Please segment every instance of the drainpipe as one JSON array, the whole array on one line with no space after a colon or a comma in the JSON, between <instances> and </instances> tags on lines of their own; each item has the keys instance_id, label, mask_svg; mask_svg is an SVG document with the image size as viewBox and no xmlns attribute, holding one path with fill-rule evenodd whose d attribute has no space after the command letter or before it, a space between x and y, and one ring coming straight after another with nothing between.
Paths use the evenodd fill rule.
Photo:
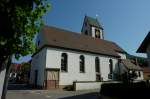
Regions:
<instances>
[{"instance_id":1,"label":"drainpipe","mask_svg":"<svg viewBox=\"0 0 150 99\"><path fill-rule=\"evenodd\" d=\"M138 61L136 57L135 62L135 64L138 65Z\"/></svg>"}]
</instances>

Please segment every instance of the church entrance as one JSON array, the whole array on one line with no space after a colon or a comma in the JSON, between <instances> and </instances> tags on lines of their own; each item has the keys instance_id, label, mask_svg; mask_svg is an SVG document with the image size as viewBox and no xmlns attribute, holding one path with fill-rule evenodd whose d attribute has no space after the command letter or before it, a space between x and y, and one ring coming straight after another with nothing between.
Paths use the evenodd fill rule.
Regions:
<instances>
[{"instance_id":1,"label":"church entrance","mask_svg":"<svg viewBox=\"0 0 150 99\"><path fill-rule=\"evenodd\" d=\"M46 69L46 74L45 87L46 89L59 88L59 69Z\"/></svg>"}]
</instances>

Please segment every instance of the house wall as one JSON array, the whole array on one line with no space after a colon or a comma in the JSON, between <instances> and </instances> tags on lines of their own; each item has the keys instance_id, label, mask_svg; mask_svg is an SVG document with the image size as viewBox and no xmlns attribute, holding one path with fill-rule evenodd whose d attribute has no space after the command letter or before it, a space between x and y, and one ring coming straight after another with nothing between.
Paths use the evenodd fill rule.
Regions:
<instances>
[{"instance_id":1,"label":"house wall","mask_svg":"<svg viewBox=\"0 0 150 99\"><path fill-rule=\"evenodd\" d=\"M148 64L150 68L150 43L147 47L146 51L148 60Z\"/></svg>"},{"instance_id":2,"label":"house wall","mask_svg":"<svg viewBox=\"0 0 150 99\"><path fill-rule=\"evenodd\" d=\"M95 64L95 57L99 57L100 61L100 67L101 75L104 81L107 81L111 79L108 79L109 69L109 59L111 58L113 61L113 69L115 69L115 65L116 65L118 61L117 58L104 56L100 55L85 53L73 51L60 49L51 48L47 48L46 68L52 68L56 69L56 68L60 69L61 67L61 54L63 53L67 53L68 57L68 72L61 72L60 70L60 76L59 74L60 80L59 85L69 85L73 84L73 81L96 81ZM80 73L79 68L79 59L80 55L84 55L85 59L85 73Z\"/></svg>"},{"instance_id":3,"label":"house wall","mask_svg":"<svg viewBox=\"0 0 150 99\"><path fill-rule=\"evenodd\" d=\"M44 74L46 62L46 50L44 47L44 49L39 52L39 53L34 56L33 56L31 64L30 79L30 84L33 84L34 86L35 82L35 70L38 70L38 74L37 83L38 86L43 86L44 80Z\"/></svg>"},{"instance_id":4,"label":"house wall","mask_svg":"<svg viewBox=\"0 0 150 99\"><path fill-rule=\"evenodd\" d=\"M138 71L136 71L136 73L138 76L136 79L137 80L143 80L144 78L143 71ZM141 76L139 78L139 72L140 72Z\"/></svg>"},{"instance_id":5,"label":"house wall","mask_svg":"<svg viewBox=\"0 0 150 99\"><path fill-rule=\"evenodd\" d=\"M0 99L1 99L3 88L4 81L6 70L5 68L4 70L0 71Z\"/></svg>"},{"instance_id":6,"label":"house wall","mask_svg":"<svg viewBox=\"0 0 150 99\"><path fill-rule=\"evenodd\" d=\"M122 74L128 71L126 67L121 63L120 64L120 74ZM134 80L143 80L144 79L143 75L143 71L139 71L138 70L134 72L138 75L139 75L139 72L140 72L141 76L139 78L139 76Z\"/></svg>"},{"instance_id":7,"label":"house wall","mask_svg":"<svg viewBox=\"0 0 150 99\"><path fill-rule=\"evenodd\" d=\"M100 31L100 39L104 39L103 36L104 38L103 31L103 30L99 28L91 26L93 27L91 27L92 31L92 37L96 38L95 37L95 29L99 29Z\"/></svg>"}]
</instances>

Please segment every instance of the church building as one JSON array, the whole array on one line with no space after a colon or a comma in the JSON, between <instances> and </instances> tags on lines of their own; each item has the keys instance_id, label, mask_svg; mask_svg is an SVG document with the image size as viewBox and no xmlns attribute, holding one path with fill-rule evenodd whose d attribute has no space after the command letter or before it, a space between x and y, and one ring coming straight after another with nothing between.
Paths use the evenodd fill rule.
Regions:
<instances>
[{"instance_id":1,"label":"church building","mask_svg":"<svg viewBox=\"0 0 150 99\"><path fill-rule=\"evenodd\" d=\"M102 26L99 22L98 19L87 16L85 16L82 28L81 33L77 33L70 31L54 27L48 26L44 26L41 30L37 37L36 45L37 49L37 52L33 54L32 59L31 65L30 82L31 85L40 86L40 87L49 89L50 88L63 88L68 85L72 85L76 82L83 82L86 86L86 83L91 82L95 82L112 81L117 80L117 74L121 74L125 72L129 73L134 71L138 74L137 80L142 80L143 78L142 72L139 66L137 66L134 64L129 61L131 60L126 59L126 51L125 51L114 42L103 39L105 34Z\"/></svg>"}]
</instances>

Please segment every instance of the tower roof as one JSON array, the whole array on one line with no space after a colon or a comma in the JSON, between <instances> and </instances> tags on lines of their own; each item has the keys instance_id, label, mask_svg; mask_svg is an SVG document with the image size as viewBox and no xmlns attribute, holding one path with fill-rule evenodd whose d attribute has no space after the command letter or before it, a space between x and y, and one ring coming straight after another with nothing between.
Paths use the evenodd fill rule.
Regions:
<instances>
[{"instance_id":1,"label":"tower roof","mask_svg":"<svg viewBox=\"0 0 150 99\"><path fill-rule=\"evenodd\" d=\"M99 22L97 18L89 17L90 16L85 16L86 21L87 19L88 24L89 24L93 26L100 27L98 28L103 28L101 24Z\"/></svg>"}]
</instances>

